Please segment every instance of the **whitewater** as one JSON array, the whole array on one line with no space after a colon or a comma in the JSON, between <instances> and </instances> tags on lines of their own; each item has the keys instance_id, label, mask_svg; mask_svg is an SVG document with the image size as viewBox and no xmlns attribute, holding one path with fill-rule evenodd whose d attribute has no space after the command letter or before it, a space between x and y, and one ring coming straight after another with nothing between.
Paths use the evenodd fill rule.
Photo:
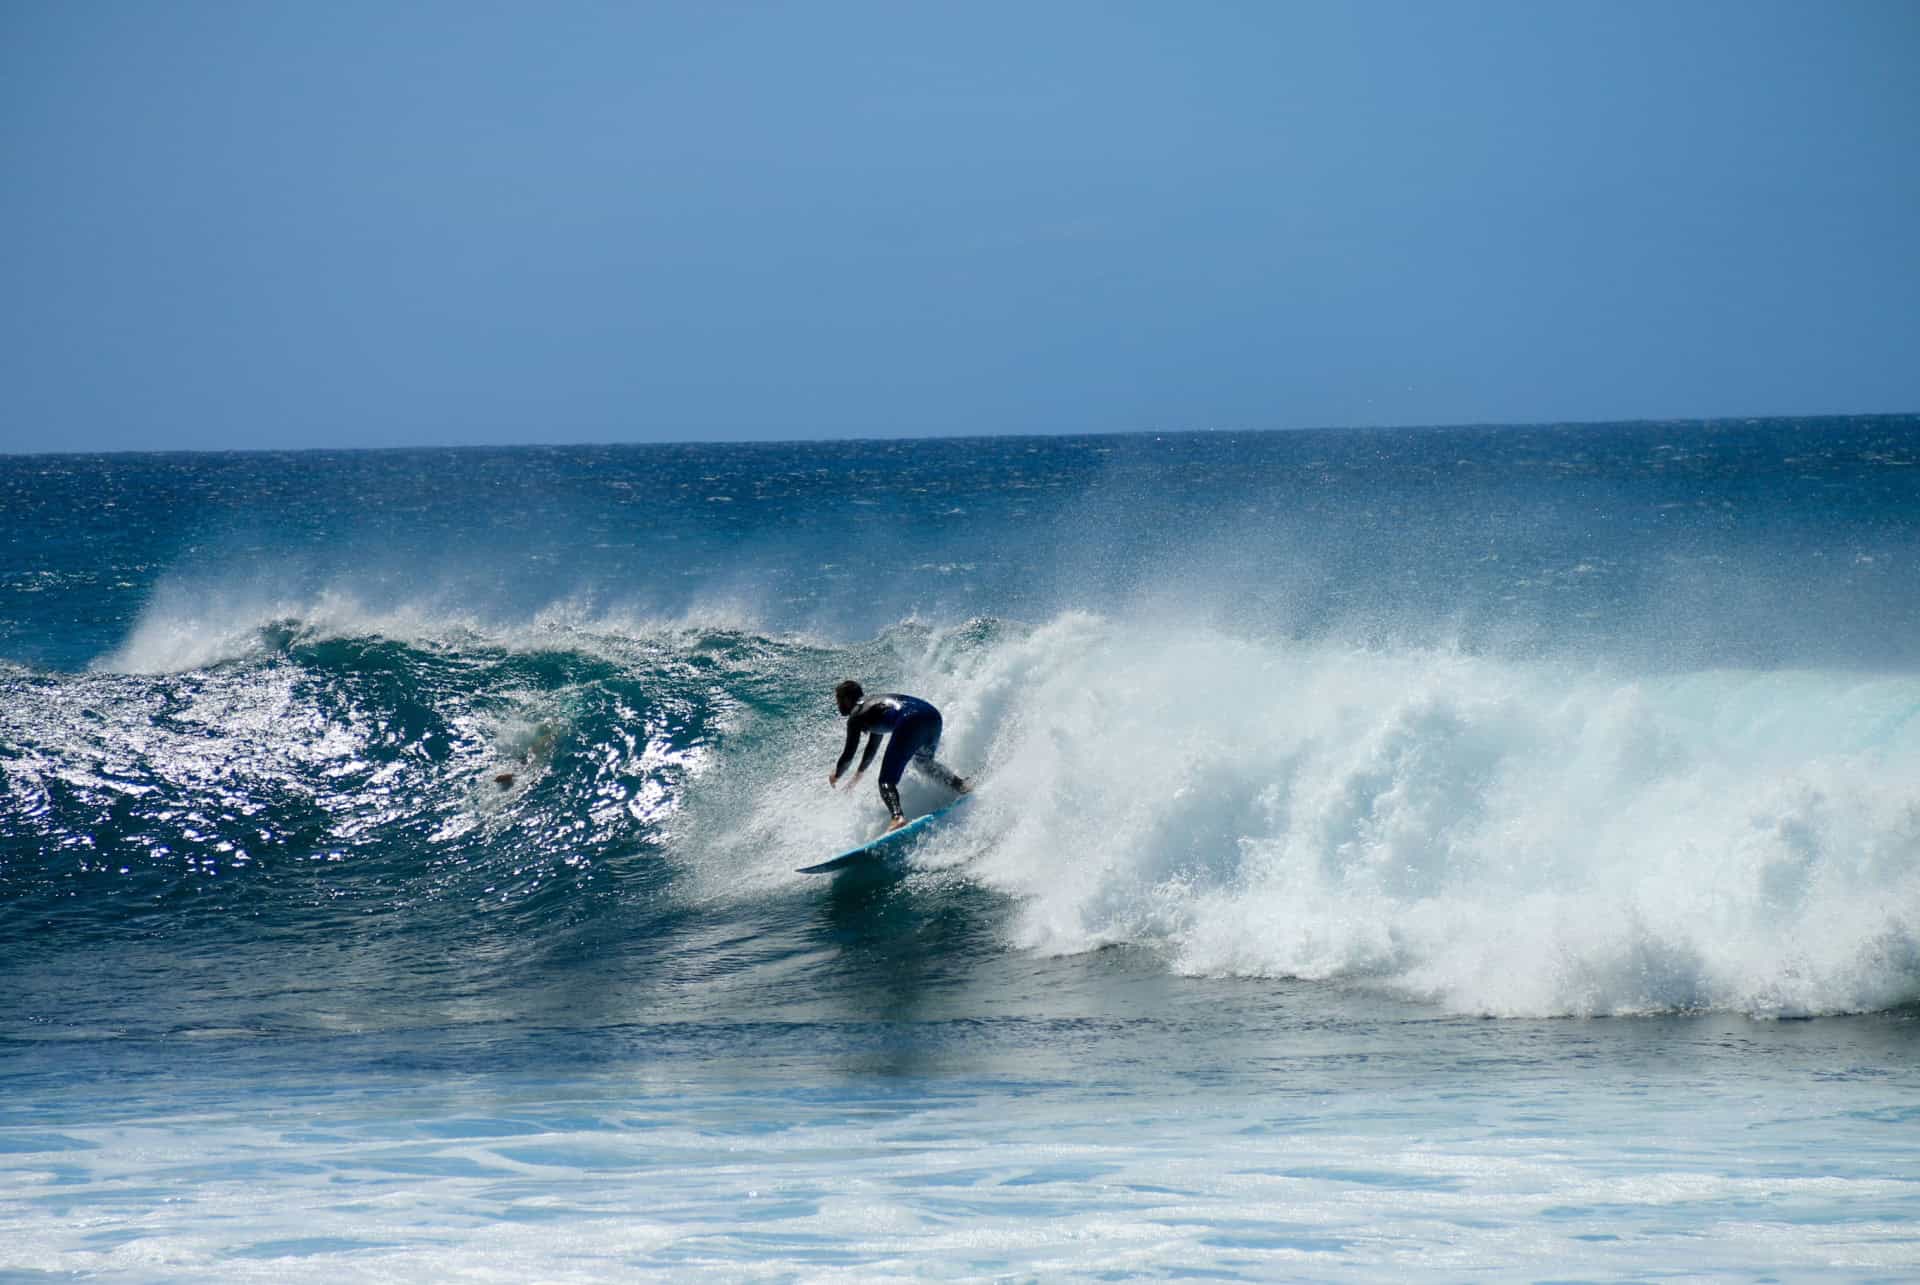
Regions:
<instances>
[{"instance_id":1,"label":"whitewater","mask_svg":"<svg viewBox=\"0 0 1920 1285\"><path fill-rule=\"evenodd\" d=\"M0 1084L0 1270L119 1279L1084 1278L1088 1276L1901 1279L1920 1267L1920 500L1920 420L1869 419L721 446L0 458ZM842 736L830 689L842 677L929 698L946 716L941 758L981 782L973 807L887 876L829 879L795 873L878 830L879 798L825 785ZM937 807L943 791L909 774L907 811Z\"/></svg>"}]
</instances>

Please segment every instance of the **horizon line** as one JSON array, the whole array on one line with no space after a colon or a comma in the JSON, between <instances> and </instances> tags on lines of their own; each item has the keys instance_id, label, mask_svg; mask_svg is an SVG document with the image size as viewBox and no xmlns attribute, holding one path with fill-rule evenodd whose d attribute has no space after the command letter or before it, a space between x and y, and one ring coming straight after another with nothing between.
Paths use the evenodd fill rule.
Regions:
<instances>
[{"instance_id":1,"label":"horizon line","mask_svg":"<svg viewBox=\"0 0 1920 1285\"><path fill-rule=\"evenodd\" d=\"M1091 438L1225 434L1256 435L1293 433L1406 432L1531 429L1581 429L1667 425L1767 424L1799 421L1920 419L1920 410L1749 415L1647 416L1623 419L1567 419L1267 427L1143 428L1090 430L980 432L897 436L690 438L653 440L587 439L553 442L466 442L399 444L370 446L118 447L89 450L0 450L0 458L84 458L125 455L238 455L341 454L392 452L451 452L525 450L568 450L615 447L627 448L823 446L856 443L895 444L1062 438Z\"/></svg>"}]
</instances>

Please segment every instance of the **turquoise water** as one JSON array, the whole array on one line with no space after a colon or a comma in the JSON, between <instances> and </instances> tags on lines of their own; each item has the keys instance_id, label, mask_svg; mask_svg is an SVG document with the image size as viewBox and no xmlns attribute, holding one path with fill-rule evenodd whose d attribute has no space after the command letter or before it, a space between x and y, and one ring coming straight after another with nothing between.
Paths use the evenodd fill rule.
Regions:
<instances>
[{"instance_id":1,"label":"turquoise water","mask_svg":"<svg viewBox=\"0 0 1920 1285\"><path fill-rule=\"evenodd\" d=\"M1920 420L1888 419L1553 428L493 451L0 458L0 1269L114 1279L1058 1276L1901 1279L1920 1267L1920 792ZM947 715L942 757L982 781L976 800L887 878L796 875L879 829L878 797L825 787L841 736L830 687L843 676L932 698ZM909 777L910 812L943 801Z\"/></svg>"}]
</instances>

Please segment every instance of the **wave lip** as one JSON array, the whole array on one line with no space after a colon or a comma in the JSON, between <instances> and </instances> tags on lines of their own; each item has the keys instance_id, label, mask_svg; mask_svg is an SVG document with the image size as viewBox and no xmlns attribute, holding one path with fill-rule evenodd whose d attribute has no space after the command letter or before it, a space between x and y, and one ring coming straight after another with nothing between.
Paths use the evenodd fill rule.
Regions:
<instances>
[{"instance_id":1,"label":"wave lip","mask_svg":"<svg viewBox=\"0 0 1920 1285\"><path fill-rule=\"evenodd\" d=\"M399 641L416 641L457 627L471 631L471 619L436 617L418 610L373 611L351 595L328 591L303 599L196 591L177 585L158 590L121 645L89 666L95 672L154 676L176 674L281 653L296 644L348 637L381 637Z\"/></svg>"},{"instance_id":2,"label":"wave lip","mask_svg":"<svg viewBox=\"0 0 1920 1285\"><path fill-rule=\"evenodd\" d=\"M351 592L332 588L302 597L197 590L175 583L156 593L121 644L89 666L94 672L145 675L176 674L283 653L293 646L342 639L381 639L417 647L517 651L555 649L627 654L636 642L662 641L668 648L685 643L690 635L755 632L761 627L752 609L727 599L700 603L671 616L596 607L582 600L558 599L524 616L496 620L434 597L377 608Z\"/></svg>"}]
</instances>

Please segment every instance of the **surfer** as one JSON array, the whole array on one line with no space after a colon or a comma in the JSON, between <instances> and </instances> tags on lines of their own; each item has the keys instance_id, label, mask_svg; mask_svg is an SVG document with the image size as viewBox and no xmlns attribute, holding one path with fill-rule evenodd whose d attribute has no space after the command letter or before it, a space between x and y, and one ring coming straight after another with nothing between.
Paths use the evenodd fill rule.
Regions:
<instances>
[{"instance_id":1,"label":"surfer","mask_svg":"<svg viewBox=\"0 0 1920 1285\"><path fill-rule=\"evenodd\" d=\"M866 698L862 686L854 680L844 680L833 689L839 712L847 718L847 735L843 751L829 779L829 786L836 786L852 760L863 732L868 736L867 745L848 788L857 783L874 759L882 737L891 736L879 773L879 794L891 813L890 831L905 825L897 785L908 762L960 795L971 789L964 780L933 757L942 731L941 714L931 703L906 694L884 694Z\"/></svg>"}]
</instances>

